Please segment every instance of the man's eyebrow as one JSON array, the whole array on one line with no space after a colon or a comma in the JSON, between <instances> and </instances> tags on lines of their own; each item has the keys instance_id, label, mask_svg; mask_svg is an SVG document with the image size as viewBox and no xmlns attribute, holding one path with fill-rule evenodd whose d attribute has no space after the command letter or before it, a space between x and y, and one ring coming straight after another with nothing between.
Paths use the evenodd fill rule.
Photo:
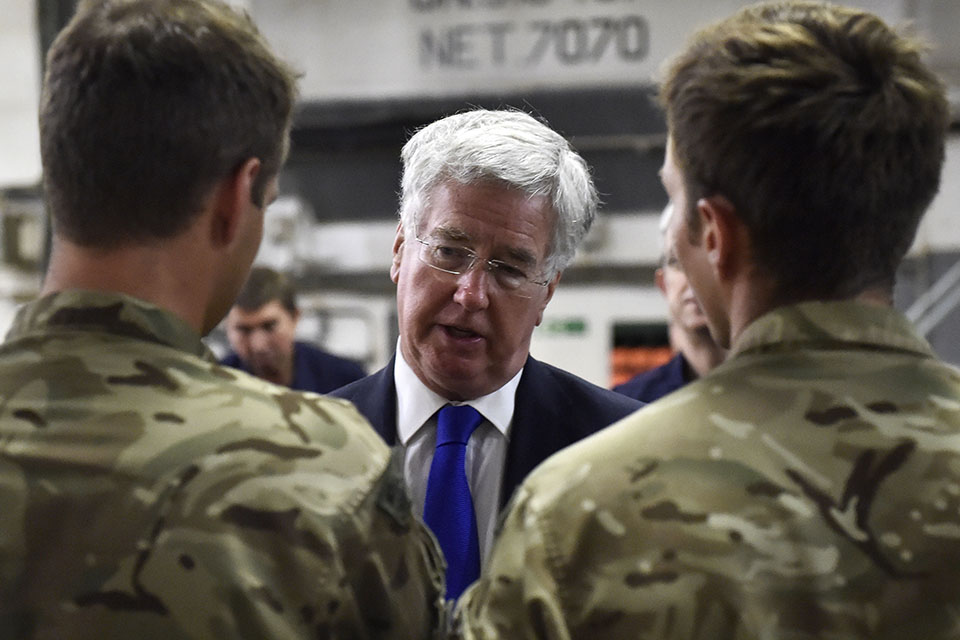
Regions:
<instances>
[{"instance_id":1,"label":"man's eyebrow","mask_svg":"<svg viewBox=\"0 0 960 640\"><path fill-rule=\"evenodd\" d=\"M513 259L524 264L533 265L537 263L537 259L535 255L526 249L514 248L509 248L507 251L507 255Z\"/></svg>"},{"instance_id":2,"label":"man's eyebrow","mask_svg":"<svg viewBox=\"0 0 960 640\"><path fill-rule=\"evenodd\" d=\"M442 226L435 228L431 235L445 240L455 241L465 243L470 240L470 236L462 230L448 227Z\"/></svg>"},{"instance_id":3,"label":"man's eyebrow","mask_svg":"<svg viewBox=\"0 0 960 640\"><path fill-rule=\"evenodd\" d=\"M465 244L469 244L471 240L470 235L459 229L442 226L438 226L433 231L431 235L440 239L457 242ZM534 265L538 262L535 254L528 250L523 248L513 247L508 247L500 252L512 260L527 265Z\"/></svg>"}]
</instances>

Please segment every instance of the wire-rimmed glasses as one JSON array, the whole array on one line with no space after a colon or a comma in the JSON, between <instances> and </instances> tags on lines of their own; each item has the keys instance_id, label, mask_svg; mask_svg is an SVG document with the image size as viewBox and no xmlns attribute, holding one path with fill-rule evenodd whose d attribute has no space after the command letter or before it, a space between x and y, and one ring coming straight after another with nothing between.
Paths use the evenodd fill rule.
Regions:
<instances>
[{"instance_id":1,"label":"wire-rimmed glasses","mask_svg":"<svg viewBox=\"0 0 960 640\"><path fill-rule=\"evenodd\" d=\"M478 263L491 274L498 287L509 294L524 298L532 298L536 287L547 287L549 280L539 280L527 273L527 266L496 259L481 260L475 252L468 248L436 239L427 240L416 238L419 245L419 261L438 271L456 276L466 274Z\"/></svg>"}]
</instances>

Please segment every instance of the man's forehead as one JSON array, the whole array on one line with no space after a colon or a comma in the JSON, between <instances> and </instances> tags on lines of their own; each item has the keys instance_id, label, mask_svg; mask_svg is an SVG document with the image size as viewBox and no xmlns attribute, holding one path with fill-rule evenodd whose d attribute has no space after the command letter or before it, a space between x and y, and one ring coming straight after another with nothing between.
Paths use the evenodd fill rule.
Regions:
<instances>
[{"instance_id":1,"label":"man's forehead","mask_svg":"<svg viewBox=\"0 0 960 640\"><path fill-rule=\"evenodd\" d=\"M679 176L679 168L676 163L676 156L674 150L674 146L672 137L668 137L665 149L663 162L658 172L661 180L665 184Z\"/></svg>"},{"instance_id":2,"label":"man's forehead","mask_svg":"<svg viewBox=\"0 0 960 640\"><path fill-rule=\"evenodd\" d=\"M671 260L675 264L677 264L677 253L676 251L678 230L681 225L683 216L674 212L667 221L663 233L665 263L669 264Z\"/></svg>"},{"instance_id":3,"label":"man's forehead","mask_svg":"<svg viewBox=\"0 0 960 640\"><path fill-rule=\"evenodd\" d=\"M279 300L272 300L257 309L245 309L235 306L231 309L228 315L228 320L232 323L239 325L252 325L272 321L286 316L291 318L292 314L281 304Z\"/></svg>"},{"instance_id":4,"label":"man's forehead","mask_svg":"<svg viewBox=\"0 0 960 640\"><path fill-rule=\"evenodd\" d=\"M467 244L492 243L496 252L536 259L536 255L548 251L558 219L551 199L546 195L530 193L518 187L492 180L484 180L462 183L453 179L439 183L432 189L431 196L420 218L420 236L458 241ZM544 236L541 247L539 236Z\"/></svg>"}]
</instances>

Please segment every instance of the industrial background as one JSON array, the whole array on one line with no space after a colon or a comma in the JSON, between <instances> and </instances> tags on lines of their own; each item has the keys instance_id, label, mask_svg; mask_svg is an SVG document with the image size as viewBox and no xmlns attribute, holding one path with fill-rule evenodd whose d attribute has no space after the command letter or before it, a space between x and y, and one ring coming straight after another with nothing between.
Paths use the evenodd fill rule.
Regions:
<instances>
[{"instance_id":1,"label":"industrial background","mask_svg":"<svg viewBox=\"0 0 960 640\"><path fill-rule=\"evenodd\" d=\"M666 197L656 175L664 154L665 126L654 98L659 70L695 28L749 3L738 0L279 0L235 0L252 15L269 40L303 75L290 159L281 176L281 197L268 211L264 243L257 260L296 275L305 317L298 327L301 335L333 352L362 361L369 371L382 366L393 352L397 336L393 285L387 276L396 218L400 147L416 127L472 106L521 108L538 115L570 139L591 165L604 202L600 217L572 267L568 269L533 339L532 354L604 386L666 353L665 304L652 279L659 255L657 221ZM18 304L37 295L49 237L42 202L36 111L45 49L75 9L75 0L0 0L3 16L0 27L0 149L0 332L4 333ZM895 303L916 321L943 359L960 365L960 222L960 24L960 3L955 0L853 0L848 2L920 32L931 45L930 61L949 85L954 119L941 191L924 221L898 282ZM224 348L222 333L216 330L208 339L215 351Z\"/></svg>"}]
</instances>

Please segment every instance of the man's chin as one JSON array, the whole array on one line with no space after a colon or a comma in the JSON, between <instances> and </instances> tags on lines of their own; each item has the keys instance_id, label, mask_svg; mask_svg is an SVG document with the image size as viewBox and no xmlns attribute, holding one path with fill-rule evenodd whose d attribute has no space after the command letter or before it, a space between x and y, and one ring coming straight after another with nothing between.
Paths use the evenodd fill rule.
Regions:
<instances>
[{"instance_id":1,"label":"man's chin","mask_svg":"<svg viewBox=\"0 0 960 640\"><path fill-rule=\"evenodd\" d=\"M708 337L712 337L712 333L708 324L705 322L702 324L700 324L693 327L691 333L705 338Z\"/></svg>"},{"instance_id":2,"label":"man's chin","mask_svg":"<svg viewBox=\"0 0 960 640\"><path fill-rule=\"evenodd\" d=\"M253 369L254 375L269 382L276 384L280 384L280 374L278 370L270 367L262 367Z\"/></svg>"},{"instance_id":3,"label":"man's chin","mask_svg":"<svg viewBox=\"0 0 960 640\"><path fill-rule=\"evenodd\" d=\"M446 363L442 366L438 366L431 371L431 379L424 382L427 386L448 400L457 401L471 400L488 394L499 387L490 388L491 383L476 366L469 366L469 363Z\"/></svg>"}]
</instances>

